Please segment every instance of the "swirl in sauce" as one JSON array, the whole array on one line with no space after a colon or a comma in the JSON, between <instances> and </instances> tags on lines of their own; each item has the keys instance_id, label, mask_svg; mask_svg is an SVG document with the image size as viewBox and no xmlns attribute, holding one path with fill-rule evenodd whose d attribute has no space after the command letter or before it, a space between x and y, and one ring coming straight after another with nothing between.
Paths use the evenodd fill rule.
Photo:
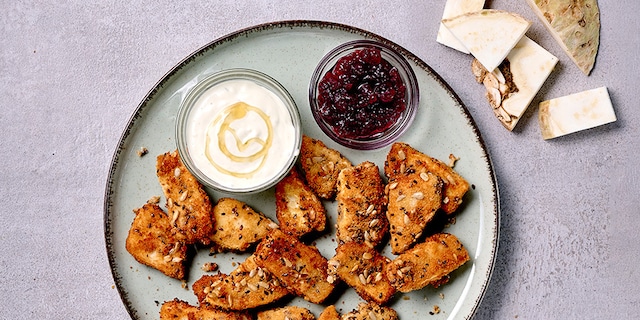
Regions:
<instances>
[{"instance_id":1,"label":"swirl in sauce","mask_svg":"<svg viewBox=\"0 0 640 320\"><path fill-rule=\"evenodd\" d=\"M296 130L287 108L281 98L270 90L251 80L234 79L221 82L205 90L197 99L189 116L187 127L187 145L194 164L202 173L220 185L230 188L246 188L263 184L275 178L287 165L296 149Z\"/></svg>"},{"instance_id":2,"label":"swirl in sauce","mask_svg":"<svg viewBox=\"0 0 640 320\"><path fill-rule=\"evenodd\" d=\"M260 109L242 102L237 102L227 108L212 121L207 130L205 146L205 154L210 163L222 173L236 177L250 178L259 170L263 167L267 158L267 154L273 143L273 127L268 115ZM246 117L249 111L257 113L264 122L267 127L267 134L266 141L260 137L253 137L244 142L231 125L235 121L239 121ZM213 135L217 137L218 145L221 152L227 157L237 163L260 161L259 165L252 170L245 172L239 172L228 170L218 164L209 147L211 143L210 138ZM229 132L235 141L235 146L241 153L247 151L252 143L256 143L262 147L251 154L243 155L241 154L237 155L229 150L225 136ZM218 132L215 132L217 126Z\"/></svg>"}]
</instances>

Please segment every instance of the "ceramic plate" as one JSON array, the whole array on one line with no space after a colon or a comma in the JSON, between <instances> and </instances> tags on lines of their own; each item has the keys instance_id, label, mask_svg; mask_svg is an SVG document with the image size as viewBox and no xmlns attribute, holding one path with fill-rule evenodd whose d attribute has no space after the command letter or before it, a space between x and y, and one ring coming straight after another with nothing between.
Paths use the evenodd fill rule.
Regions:
<instances>
[{"instance_id":1,"label":"ceramic plate","mask_svg":"<svg viewBox=\"0 0 640 320\"><path fill-rule=\"evenodd\" d=\"M311 21L288 21L261 25L239 31L211 43L192 54L167 73L148 94L136 110L125 129L113 158L105 193L105 233L107 253L117 288L132 319L157 319L162 302L178 298L197 305L197 300L189 286L204 274L200 267L206 262L217 262L222 272L229 273L246 256L235 254L218 254L210 257L206 248L199 248L191 265L186 289L181 283L139 263L125 250L125 240L134 215L132 210L141 206L152 196L162 196L162 191L155 174L156 155L176 149L174 130L177 110L187 91L206 75L224 69L238 67L255 69L273 77L287 88L300 109L304 133L324 141L327 145L340 151L355 164L369 159L382 168L389 147L367 152L346 149L328 139L315 123L309 109L308 86L314 68L324 54L337 45L354 39L371 39L387 43L404 55L416 73L420 89L420 106L411 128L399 139L432 156L447 162L450 153L460 158L454 168L473 185L465 198L465 203L456 216L456 223L446 227L444 231L456 235L469 251L472 260L452 274L450 282L438 288L429 287L407 294L397 294L390 303L402 319L463 319L472 317L484 296L493 268L498 243L499 223L498 193L492 165L478 129L467 110L446 83L423 61L411 53L386 39L366 31L343 25ZM336 220L336 202L325 202L331 228L314 242L327 259L334 255L333 226ZM276 221L273 189L256 195L239 198ZM341 314L350 311L362 301L352 289L347 289L333 301ZM309 308L318 316L323 307L297 298L285 302ZM149 154L140 158L136 152L142 147L148 148ZM223 195L208 190L214 201ZM387 245L384 254L393 258ZM439 306L440 312L432 315L435 306Z\"/></svg>"}]
</instances>

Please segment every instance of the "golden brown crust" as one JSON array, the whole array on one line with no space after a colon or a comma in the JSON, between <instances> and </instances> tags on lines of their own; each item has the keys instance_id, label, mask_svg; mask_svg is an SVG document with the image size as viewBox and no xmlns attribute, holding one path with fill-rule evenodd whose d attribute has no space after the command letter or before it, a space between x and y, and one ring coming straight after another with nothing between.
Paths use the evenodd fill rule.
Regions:
<instances>
[{"instance_id":1,"label":"golden brown crust","mask_svg":"<svg viewBox=\"0 0 640 320\"><path fill-rule=\"evenodd\" d=\"M312 190L304 181L294 167L287 176L276 185L275 195L276 205L276 214L281 230L286 233L296 237L300 237L314 231L324 231L326 223L326 211L321 201Z\"/></svg>"},{"instance_id":2,"label":"golden brown crust","mask_svg":"<svg viewBox=\"0 0 640 320\"><path fill-rule=\"evenodd\" d=\"M469 260L469 256L467 251L459 240L454 235L445 233L439 233L429 237L423 242L406 251L388 264L385 270L388 278L391 283L398 291L407 292L420 289L430 284L437 286L447 279L448 275Z\"/></svg>"},{"instance_id":3,"label":"golden brown crust","mask_svg":"<svg viewBox=\"0 0 640 320\"><path fill-rule=\"evenodd\" d=\"M384 271L387 264L391 262L388 258L380 254L374 249L363 243L352 242L348 242L338 246L336 250L336 255L328 261L329 269L329 280L333 280L332 275L336 275L352 288L365 300L379 304L384 304L393 296L396 291L394 287L390 284Z\"/></svg>"},{"instance_id":4,"label":"golden brown crust","mask_svg":"<svg viewBox=\"0 0 640 320\"><path fill-rule=\"evenodd\" d=\"M273 274L281 283L291 291L311 302L316 303L321 303L330 295L334 288L334 284L327 282L327 259L322 256L317 248L305 244L296 238L286 234L278 229L274 229L258 246L256 250L256 263Z\"/></svg>"},{"instance_id":5,"label":"golden brown crust","mask_svg":"<svg viewBox=\"0 0 640 320\"><path fill-rule=\"evenodd\" d=\"M378 305L374 303L360 303L357 308L357 310L354 310L342 316L342 320L369 320L373 319L380 320L397 320L399 319L396 311L389 307L383 306Z\"/></svg>"},{"instance_id":6,"label":"golden brown crust","mask_svg":"<svg viewBox=\"0 0 640 320\"><path fill-rule=\"evenodd\" d=\"M176 299L164 302L161 307L160 312L160 320L206 320L210 319L223 320L248 320L252 319L248 312L226 311L213 308L201 307L193 306L186 302Z\"/></svg>"},{"instance_id":7,"label":"golden brown crust","mask_svg":"<svg viewBox=\"0 0 640 320\"><path fill-rule=\"evenodd\" d=\"M316 320L340 320L340 315L337 310L335 306L336 305L331 305L327 307L326 307Z\"/></svg>"},{"instance_id":8,"label":"golden brown crust","mask_svg":"<svg viewBox=\"0 0 640 320\"><path fill-rule=\"evenodd\" d=\"M143 207L133 210L136 214L126 239L126 249L138 262L158 270L170 277L178 279L185 279L185 261L187 253L187 245L182 241L176 240L171 233L170 218L158 205L147 203Z\"/></svg>"},{"instance_id":9,"label":"golden brown crust","mask_svg":"<svg viewBox=\"0 0 640 320\"><path fill-rule=\"evenodd\" d=\"M199 242L208 243L211 234L213 229L213 222L211 217L212 205L209 197L195 177L188 171L179 158L178 151L164 153L157 157L156 172L161 186L167 201L166 205L168 213L171 218L172 231L175 235L177 239L183 240L189 244Z\"/></svg>"},{"instance_id":10,"label":"golden brown crust","mask_svg":"<svg viewBox=\"0 0 640 320\"><path fill-rule=\"evenodd\" d=\"M257 320L281 320L285 319L294 320L315 320L315 316L307 309L302 307L296 306L287 306L279 308L257 312Z\"/></svg>"},{"instance_id":11,"label":"golden brown crust","mask_svg":"<svg viewBox=\"0 0 640 320\"><path fill-rule=\"evenodd\" d=\"M389 201L386 215L390 225L390 242L393 254L400 254L412 246L422 234L428 223L432 220L442 203L442 199L443 181L437 176L425 170L425 171L403 175L390 179L385 189Z\"/></svg>"},{"instance_id":12,"label":"golden brown crust","mask_svg":"<svg viewBox=\"0 0 640 320\"><path fill-rule=\"evenodd\" d=\"M461 204L463 197L469 189L469 183L449 166L441 161L424 154L405 143L395 142L392 146L386 158L384 172L389 179L394 178L415 172L419 172L423 169L436 175L442 179L444 183L444 195L441 208L445 213L450 214L456 211Z\"/></svg>"},{"instance_id":13,"label":"golden brown crust","mask_svg":"<svg viewBox=\"0 0 640 320\"><path fill-rule=\"evenodd\" d=\"M336 193L336 184L339 172L343 169L352 166L351 162L336 150L327 147L322 141L311 138L305 135L303 135L299 160L306 179L308 184L315 193L320 197L324 199L333 199Z\"/></svg>"},{"instance_id":14,"label":"golden brown crust","mask_svg":"<svg viewBox=\"0 0 640 320\"><path fill-rule=\"evenodd\" d=\"M260 212L256 211L247 204L241 201L230 198L220 198L213 209L213 218L215 222L215 228L210 238L213 243L220 249L232 251L244 252L267 235L271 229L276 228L277 224Z\"/></svg>"},{"instance_id":15,"label":"golden brown crust","mask_svg":"<svg viewBox=\"0 0 640 320\"><path fill-rule=\"evenodd\" d=\"M289 291L281 285L279 281L267 270L258 266L256 263L254 255L250 256L232 272L228 275L220 273L216 275L204 275L192 285L192 289L197 297L200 304L220 308L227 310L242 310L254 308L272 303L280 299L289 294Z\"/></svg>"},{"instance_id":16,"label":"golden brown crust","mask_svg":"<svg viewBox=\"0 0 640 320\"><path fill-rule=\"evenodd\" d=\"M341 171L338 178L337 208L338 214L336 236L339 244L354 241L368 244L374 247L380 244L388 230L388 222L385 214L387 202L384 192L384 185L377 166L373 163L366 161L354 167L348 168Z\"/></svg>"}]
</instances>

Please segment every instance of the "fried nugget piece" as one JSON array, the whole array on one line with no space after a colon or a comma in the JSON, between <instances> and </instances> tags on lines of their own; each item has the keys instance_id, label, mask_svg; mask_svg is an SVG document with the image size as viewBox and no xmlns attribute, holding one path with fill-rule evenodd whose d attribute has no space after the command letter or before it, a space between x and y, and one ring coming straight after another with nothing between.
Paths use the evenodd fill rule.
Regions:
<instances>
[{"instance_id":1,"label":"fried nugget piece","mask_svg":"<svg viewBox=\"0 0 640 320\"><path fill-rule=\"evenodd\" d=\"M213 308L201 307L193 306L186 302L176 299L164 302L161 307L160 312L160 320L202 320L206 319L227 320L251 320L252 318L248 312L226 311Z\"/></svg>"},{"instance_id":2,"label":"fried nugget piece","mask_svg":"<svg viewBox=\"0 0 640 320\"><path fill-rule=\"evenodd\" d=\"M185 279L185 264L187 252L187 246L183 241L175 239L171 233L170 218L158 205L147 203L142 207L134 210L136 215L133 221L126 240L126 249L138 262L158 270L170 277L178 279Z\"/></svg>"},{"instance_id":3,"label":"fried nugget piece","mask_svg":"<svg viewBox=\"0 0 640 320\"><path fill-rule=\"evenodd\" d=\"M228 275L221 273L214 275L204 275L193 284L192 288L200 304L227 310L242 310L254 308L272 303L288 295L289 291L284 287L280 283L268 270L260 267L256 264L255 256L251 255L233 271Z\"/></svg>"},{"instance_id":4,"label":"fried nugget piece","mask_svg":"<svg viewBox=\"0 0 640 320\"><path fill-rule=\"evenodd\" d=\"M373 319L380 320L397 320L399 319L396 311L389 307L383 306L378 305L374 303L359 303L357 309L346 314L341 318L344 320L369 320Z\"/></svg>"},{"instance_id":5,"label":"fried nugget piece","mask_svg":"<svg viewBox=\"0 0 640 320\"><path fill-rule=\"evenodd\" d=\"M276 185L275 195L276 201L276 214L281 230L286 233L296 237L300 237L313 231L324 231L326 223L326 211L321 201L312 190L304 181L294 167L287 176Z\"/></svg>"},{"instance_id":6,"label":"fried nugget piece","mask_svg":"<svg viewBox=\"0 0 640 320\"><path fill-rule=\"evenodd\" d=\"M294 320L316 320L315 316L307 309L302 307L296 306L286 306L275 309L262 311L257 313L257 320L281 320L285 319Z\"/></svg>"},{"instance_id":7,"label":"fried nugget piece","mask_svg":"<svg viewBox=\"0 0 640 320\"><path fill-rule=\"evenodd\" d=\"M322 256L316 247L310 246L303 243L298 239L285 233L278 229L274 229L256 248L256 263L273 274L281 283L291 291L302 297L308 301L315 303L321 303L330 295L334 288L334 284L327 282L327 259Z\"/></svg>"},{"instance_id":8,"label":"fried nugget piece","mask_svg":"<svg viewBox=\"0 0 640 320\"><path fill-rule=\"evenodd\" d=\"M337 310L336 309L335 305L330 305L324 309L317 319L318 320L340 320L340 316Z\"/></svg>"},{"instance_id":9,"label":"fried nugget piece","mask_svg":"<svg viewBox=\"0 0 640 320\"><path fill-rule=\"evenodd\" d=\"M299 160L308 184L315 192L318 196L324 199L333 199L336 193L336 184L339 172L343 169L352 166L351 162L347 159L339 152L326 146L322 141L311 138L303 134Z\"/></svg>"},{"instance_id":10,"label":"fried nugget piece","mask_svg":"<svg viewBox=\"0 0 640 320\"><path fill-rule=\"evenodd\" d=\"M157 157L156 172L161 186L167 201L166 205L171 221L173 232L177 239L183 240L189 244L199 242L208 243L213 229L213 222L211 218L212 206L209 196L204 190L199 182L186 168L180 160L178 152L165 153Z\"/></svg>"},{"instance_id":11,"label":"fried nugget piece","mask_svg":"<svg viewBox=\"0 0 640 320\"><path fill-rule=\"evenodd\" d=\"M335 274L358 293L364 300L382 305L386 303L396 292L395 288L390 284L384 271L386 265L392 261L364 243L348 242L338 246L336 250L336 255L328 261L329 269L329 275L328 279L333 280L332 276Z\"/></svg>"},{"instance_id":12,"label":"fried nugget piece","mask_svg":"<svg viewBox=\"0 0 640 320\"><path fill-rule=\"evenodd\" d=\"M386 159L384 171L388 178L396 178L402 175L410 174L414 172L430 172L436 175L444 181L444 196L442 202L442 209L445 213L450 214L456 211L461 204L464 196L469 188L469 183L461 176L445 163L437 159L431 157L417 150L405 143L397 142L392 145Z\"/></svg>"},{"instance_id":13,"label":"fried nugget piece","mask_svg":"<svg viewBox=\"0 0 640 320\"><path fill-rule=\"evenodd\" d=\"M272 229L277 228L277 224L260 212L256 211L247 204L241 201L230 198L220 198L213 209L213 218L215 222L215 228L210 238L213 243L220 249L231 251L244 252L254 244L263 239Z\"/></svg>"},{"instance_id":14,"label":"fried nugget piece","mask_svg":"<svg viewBox=\"0 0 640 320\"><path fill-rule=\"evenodd\" d=\"M389 225L385 214L387 202L384 192L384 185L377 166L371 162L366 161L356 166L344 169L339 173L337 186L338 190L336 198L338 215L336 236L339 244L354 241L368 244L374 247L380 244L388 230Z\"/></svg>"},{"instance_id":15,"label":"fried nugget piece","mask_svg":"<svg viewBox=\"0 0 640 320\"><path fill-rule=\"evenodd\" d=\"M469 260L469 254L460 241L454 235L445 233L439 233L429 237L422 243L420 243L398 256L386 267L385 271L390 282L398 291L407 292L420 289L430 284L437 286L447 281L450 273L458 268Z\"/></svg>"},{"instance_id":16,"label":"fried nugget piece","mask_svg":"<svg viewBox=\"0 0 640 320\"><path fill-rule=\"evenodd\" d=\"M386 216L390 225L390 242L393 254L400 254L412 246L422 234L428 224L436 214L437 210L441 207L442 199L443 181L437 176L429 172L415 172L390 179L385 188L388 200Z\"/></svg>"}]
</instances>

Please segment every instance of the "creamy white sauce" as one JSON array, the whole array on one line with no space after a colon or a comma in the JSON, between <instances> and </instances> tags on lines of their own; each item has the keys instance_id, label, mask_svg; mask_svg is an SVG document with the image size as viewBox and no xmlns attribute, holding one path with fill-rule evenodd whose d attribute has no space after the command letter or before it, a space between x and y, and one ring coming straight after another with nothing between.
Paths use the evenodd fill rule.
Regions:
<instances>
[{"instance_id":1,"label":"creamy white sauce","mask_svg":"<svg viewBox=\"0 0 640 320\"><path fill-rule=\"evenodd\" d=\"M295 130L292 119L284 102L270 90L250 80L228 80L207 89L195 102L188 119L186 141L190 155L195 166L204 174L221 185L230 188L247 188L264 184L277 176L288 163L296 148Z\"/></svg>"}]
</instances>

